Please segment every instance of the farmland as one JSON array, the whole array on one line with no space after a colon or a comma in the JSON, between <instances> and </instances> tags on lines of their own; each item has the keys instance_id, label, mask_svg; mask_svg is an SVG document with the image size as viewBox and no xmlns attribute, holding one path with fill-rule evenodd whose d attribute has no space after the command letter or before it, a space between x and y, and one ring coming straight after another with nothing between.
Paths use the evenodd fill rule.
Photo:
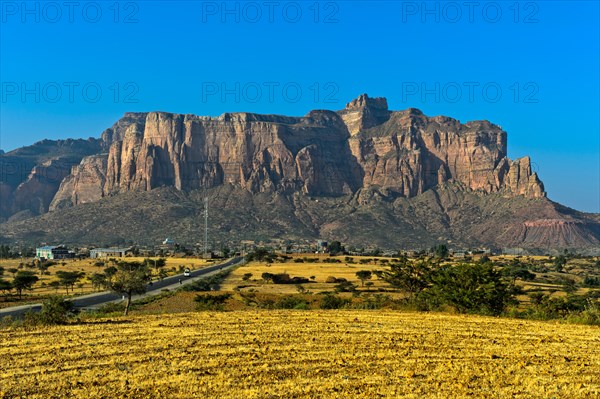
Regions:
<instances>
[{"instance_id":1,"label":"farmland","mask_svg":"<svg viewBox=\"0 0 600 399\"><path fill-rule=\"evenodd\" d=\"M35 398L62 397L151 397L180 398L201 397L238 398L350 397L357 398L392 397L462 397L517 398L546 397L591 398L600 395L600 330L596 327L483 317L379 311L250 311L186 313L99 320L66 326L46 327L31 331L20 329L0 329L0 398L22 397Z\"/></svg>"}]
</instances>

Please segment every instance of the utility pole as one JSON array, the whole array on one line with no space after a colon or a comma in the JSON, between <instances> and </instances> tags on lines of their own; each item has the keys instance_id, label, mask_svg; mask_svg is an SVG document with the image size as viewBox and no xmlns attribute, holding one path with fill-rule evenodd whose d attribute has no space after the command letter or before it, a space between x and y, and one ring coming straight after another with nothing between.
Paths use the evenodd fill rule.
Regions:
<instances>
[{"instance_id":1,"label":"utility pole","mask_svg":"<svg viewBox=\"0 0 600 399\"><path fill-rule=\"evenodd\" d=\"M204 225L205 223L204 229L205 227L204 236L204 251L205 255L208 254L208 197L204 197Z\"/></svg>"}]
</instances>

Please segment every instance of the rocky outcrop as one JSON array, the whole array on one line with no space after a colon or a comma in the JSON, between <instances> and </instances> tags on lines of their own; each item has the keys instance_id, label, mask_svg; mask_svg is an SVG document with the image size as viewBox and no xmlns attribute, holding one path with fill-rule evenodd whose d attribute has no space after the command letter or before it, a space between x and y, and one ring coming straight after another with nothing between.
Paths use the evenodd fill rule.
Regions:
<instances>
[{"instance_id":1,"label":"rocky outcrop","mask_svg":"<svg viewBox=\"0 0 600 399\"><path fill-rule=\"evenodd\" d=\"M533 198L545 196L543 184L531 170L529 158L524 158L513 162L506 157L507 137L503 130L487 121L476 121L463 124L454 119L442 116L429 118L414 108L399 112L394 112L385 123L359 132L349 139L351 150L361 166L364 173L363 186L374 186L389 190L405 197L412 197L447 181L459 182L469 189L486 193L503 192L512 195L522 195Z\"/></svg>"},{"instance_id":2,"label":"rocky outcrop","mask_svg":"<svg viewBox=\"0 0 600 399\"><path fill-rule=\"evenodd\" d=\"M118 123L122 140L113 142L108 153L105 177L101 190L95 190L97 199L108 193L112 194L132 190L149 190L163 186L172 186L180 190L216 187L223 184L233 184L252 192L277 191L284 192L301 191L308 194L335 196L351 193L357 189L360 182L357 165L351 154L347 141L349 134L342 120L336 113L328 111L314 111L302 118L297 118L241 113L225 114L218 118L214 118L156 112L148 113L144 121L128 119L129 123ZM68 195L74 176L61 192L55 203L63 203L81 194ZM80 174L87 170L83 168L73 173Z\"/></svg>"},{"instance_id":3,"label":"rocky outcrop","mask_svg":"<svg viewBox=\"0 0 600 399\"><path fill-rule=\"evenodd\" d=\"M49 207L51 211L63 208L67 206L82 204L96 201L105 196L104 188L106 181L107 159L107 154L85 157L78 166L74 166L69 176L63 180L52 202Z\"/></svg>"},{"instance_id":4,"label":"rocky outcrop","mask_svg":"<svg viewBox=\"0 0 600 399\"><path fill-rule=\"evenodd\" d=\"M0 154L0 220L9 218L20 213L30 216L46 212L63 179L71 173L72 166L78 165L84 156L98 153L101 149L101 141L91 138L87 140L43 140L27 147L23 147L5 154Z\"/></svg>"},{"instance_id":5,"label":"rocky outcrop","mask_svg":"<svg viewBox=\"0 0 600 399\"><path fill-rule=\"evenodd\" d=\"M47 161L40 165L35 166L25 181L19 185L13 194L12 203L13 203L12 214L25 210L29 210L34 215L46 213L57 191L58 186L65 177L69 176L71 167L74 163L73 159L58 158Z\"/></svg>"},{"instance_id":6,"label":"rocky outcrop","mask_svg":"<svg viewBox=\"0 0 600 399\"><path fill-rule=\"evenodd\" d=\"M4 219L0 238L11 241L28 239L85 243L112 242L116 245L131 240L148 244L165 235L176 235L193 245L199 235L198 212L206 195L211 199L213 231L224 240L272 237L291 239L338 239L357 246L376 245L385 248L426 248L443 241L457 247L597 248L600 241L600 217L570 210L545 198L544 187L527 156L513 161L507 157L507 133L488 121L461 122L445 116L428 117L418 110L388 111L386 99L361 96L339 111L313 111L302 117L229 113L214 118L161 112L129 113L102 134L102 140L42 142L0 156L0 214ZM55 211L29 219L49 209Z\"/></svg>"},{"instance_id":7,"label":"rocky outcrop","mask_svg":"<svg viewBox=\"0 0 600 399\"><path fill-rule=\"evenodd\" d=\"M362 131L381 124L388 120L391 113L388 109L387 99L381 97L371 98L366 94L362 94L356 99L347 104L344 110L338 111L338 113L342 118L352 136Z\"/></svg>"},{"instance_id":8,"label":"rocky outcrop","mask_svg":"<svg viewBox=\"0 0 600 399\"><path fill-rule=\"evenodd\" d=\"M124 116L117 121L113 126L105 130L101 135L101 139L103 143L105 149L111 147L109 146L115 142L123 140L125 136L127 130L129 126L134 125L140 123L144 124L147 114L148 113L142 112L138 113L132 112L126 112Z\"/></svg>"},{"instance_id":9,"label":"rocky outcrop","mask_svg":"<svg viewBox=\"0 0 600 399\"><path fill-rule=\"evenodd\" d=\"M463 124L449 117L428 117L415 108L397 112L388 111L386 98L371 98L364 94L347 104L345 109L338 111L312 111L304 117L292 117L243 113L227 113L217 118L159 112L129 113L102 134L103 140L108 146L107 163L87 160L67 178L53 202L53 208L97 200L106 195L135 190L148 191L161 186L172 186L179 190L190 190L232 184L253 193L266 192L300 192L311 195L338 196L355 193L360 188L374 187L396 196L413 197L446 182L459 182L468 189L485 193L501 192L507 195L522 195L533 198L545 196L543 185L532 171L528 157L513 162L506 157L506 132L486 120Z\"/></svg>"},{"instance_id":10,"label":"rocky outcrop","mask_svg":"<svg viewBox=\"0 0 600 399\"><path fill-rule=\"evenodd\" d=\"M532 172L530 157L524 157L513 161L508 161L507 159L503 159L504 162L509 164L508 171L504 180L504 188L506 192L513 194L524 195L525 197L534 198L545 197L546 195L543 184L539 179L536 172Z\"/></svg>"}]
</instances>

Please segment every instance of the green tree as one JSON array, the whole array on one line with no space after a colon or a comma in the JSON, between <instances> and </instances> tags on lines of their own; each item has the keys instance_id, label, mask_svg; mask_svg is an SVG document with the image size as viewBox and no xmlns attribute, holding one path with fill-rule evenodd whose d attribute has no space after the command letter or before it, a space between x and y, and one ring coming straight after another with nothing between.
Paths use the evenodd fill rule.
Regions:
<instances>
[{"instance_id":1,"label":"green tree","mask_svg":"<svg viewBox=\"0 0 600 399\"><path fill-rule=\"evenodd\" d=\"M276 256L273 252L265 248L259 247L261 248L256 248L253 252L249 252L245 257L246 261L250 262L254 260L259 261L265 261L271 264L276 257Z\"/></svg>"},{"instance_id":2,"label":"green tree","mask_svg":"<svg viewBox=\"0 0 600 399\"><path fill-rule=\"evenodd\" d=\"M432 251L435 256L436 257L440 259L444 259L448 257L449 253L449 251L446 245L444 244L439 244L432 248Z\"/></svg>"},{"instance_id":3,"label":"green tree","mask_svg":"<svg viewBox=\"0 0 600 399\"><path fill-rule=\"evenodd\" d=\"M362 284L363 288L366 280L370 280L372 277L372 272L369 270L363 270L356 272L356 274L357 278L361 281Z\"/></svg>"},{"instance_id":4,"label":"green tree","mask_svg":"<svg viewBox=\"0 0 600 399\"><path fill-rule=\"evenodd\" d=\"M93 273L89 278L92 285L93 290L97 290L99 288L103 287L106 280L106 275L99 273Z\"/></svg>"},{"instance_id":5,"label":"green tree","mask_svg":"<svg viewBox=\"0 0 600 399\"><path fill-rule=\"evenodd\" d=\"M7 245L0 245L0 258L4 258L2 259L8 258L11 256L10 249L11 248Z\"/></svg>"},{"instance_id":6,"label":"green tree","mask_svg":"<svg viewBox=\"0 0 600 399\"><path fill-rule=\"evenodd\" d=\"M163 268L161 268L158 273L158 276L161 281L168 276L168 272Z\"/></svg>"},{"instance_id":7,"label":"green tree","mask_svg":"<svg viewBox=\"0 0 600 399\"><path fill-rule=\"evenodd\" d=\"M251 273L245 273L242 278L243 281L247 281L251 278L253 274Z\"/></svg>"},{"instance_id":8,"label":"green tree","mask_svg":"<svg viewBox=\"0 0 600 399\"><path fill-rule=\"evenodd\" d=\"M26 289L31 290L33 286L39 279L33 272L29 271L18 271L15 276L13 280L12 285L17 292L21 300L22 296L22 291Z\"/></svg>"},{"instance_id":9,"label":"green tree","mask_svg":"<svg viewBox=\"0 0 600 399\"><path fill-rule=\"evenodd\" d=\"M412 262L406 259L400 259L399 262L391 264L389 271L383 271L378 273L378 276L394 287L398 288L409 295L410 298L413 298L419 293L427 287L429 278L432 271L432 265L427 261Z\"/></svg>"},{"instance_id":10,"label":"green tree","mask_svg":"<svg viewBox=\"0 0 600 399\"><path fill-rule=\"evenodd\" d=\"M0 279L0 291L4 292L6 297L7 296L8 296L13 287L13 285L9 281L2 279Z\"/></svg>"},{"instance_id":11,"label":"green tree","mask_svg":"<svg viewBox=\"0 0 600 399\"><path fill-rule=\"evenodd\" d=\"M59 296L51 296L43 302L41 311L37 318L42 323L48 325L52 325L67 324L69 319L77 313L74 305L71 301L67 301Z\"/></svg>"},{"instance_id":12,"label":"green tree","mask_svg":"<svg viewBox=\"0 0 600 399\"><path fill-rule=\"evenodd\" d=\"M268 283L268 282L273 280L273 276L275 276L271 273L266 272L262 273L261 277L264 281Z\"/></svg>"},{"instance_id":13,"label":"green tree","mask_svg":"<svg viewBox=\"0 0 600 399\"><path fill-rule=\"evenodd\" d=\"M345 249L342 245L340 241L334 241L330 243L329 243L327 247L328 252L333 255L336 255L340 253L343 253Z\"/></svg>"},{"instance_id":14,"label":"green tree","mask_svg":"<svg viewBox=\"0 0 600 399\"><path fill-rule=\"evenodd\" d=\"M561 273L564 271L564 267L566 264L567 263L566 258L564 255L560 255L555 258L553 263L555 271Z\"/></svg>"},{"instance_id":15,"label":"green tree","mask_svg":"<svg viewBox=\"0 0 600 399\"><path fill-rule=\"evenodd\" d=\"M105 286L112 291L125 296L127 301L125 306L124 315L127 315L131 304L131 299L133 294L142 294L146 292L147 284L149 277L149 271L147 266L140 262L131 262L121 261L117 267L117 272L113 275L106 279Z\"/></svg>"},{"instance_id":16,"label":"green tree","mask_svg":"<svg viewBox=\"0 0 600 399\"><path fill-rule=\"evenodd\" d=\"M56 271L56 275L59 280L60 284L64 286L66 290L67 296L69 292L69 286L73 292L75 284L85 276L85 272L69 271Z\"/></svg>"},{"instance_id":17,"label":"green tree","mask_svg":"<svg viewBox=\"0 0 600 399\"><path fill-rule=\"evenodd\" d=\"M116 267L112 266L111 266L104 269L104 273L108 279L109 278L110 278L116 274L118 270Z\"/></svg>"},{"instance_id":18,"label":"green tree","mask_svg":"<svg viewBox=\"0 0 600 399\"><path fill-rule=\"evenodd\" d=\"M58 288L59 289L61 284L60 281L56 280L54 280L47 285L55 290L55 292L58 292Z\"/></svg>"},{"instance_id":19,"label":"green tree","mask_svg":"<svg viewBox=\"0 0 600 399\"><path fill-rule=\"evenodd\" d=\"M536 275L524 267L520 266L516 267L512 266L508 266L503 268L501 273L505 277L512 279L514 285L517 279L520 279L524 281L530 281L535 279Z\"/></svg>"},{"instance_id":20,"label":"green tree","mask_svg":"<svg viewBox=\"0 0 600 399\"><path fill-rule=\"evenodd\" d=\"M491 262L491 260L488 255L484 255L479 259L479 263L483 264L486 263Z\"/></svg>"},{"instance_id":21,"label":"green tree","mask_svg":"<svg viewBox=\"0 0 600 399\"><path fill-rule=\"evenodd\" d=\"M470 311L496 315L502 312L513 299L512 286L504 281L498 271L488 264L460 264L456 266L447 265L434 272L431 277L431 287L421 293L421 298L432 308L448 305L463 313Z\"/></svg>"}]
</instances>

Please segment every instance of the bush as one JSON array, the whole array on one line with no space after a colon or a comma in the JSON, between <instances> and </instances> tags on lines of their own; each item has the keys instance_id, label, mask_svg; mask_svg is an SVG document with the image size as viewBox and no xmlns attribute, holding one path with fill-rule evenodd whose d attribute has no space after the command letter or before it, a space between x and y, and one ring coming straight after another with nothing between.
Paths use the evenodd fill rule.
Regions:
<instances>
[{"instance_id":1,"label":"bush","mask_svg":"<svg viewBox=\"0 0 600 399\"><path fill-rule=\"evenodd\" d=\"M391 303L392 301L390 297L386 295L380 294L376 294L374 295L370 295L364 298L363 301L355 305L354 308L359 309L364 309L369 310L380 309Z\"/></svg>"},{"instance_id":2,"label":"bush","mask_svg":"<svg viewBox=\"0 0 600 399\"><path fill-rule=\"evenodd\" d=\"M586 276L583 281L583 286L587 287L592 288L600 287L600 277L594 277Z\"/></svg>"},{"instance_id":3,"label":"bush","mask_svg":"<svg viewBox=\"0 0 600 399\"><path fill-rule=\"evenodd\" d=\"M310 280L304 277L296 277L290 278L289 274L285 273L280 273L272 275L272 280L274 284L299 284L308 283L309 281Z\"/></svg>"},{"instance_id":4,"label":"bush","mask_svg":"<svg viewBox=\"0 0 600 399\"><path fill-rule=\"evenodd\" d=\"M78 313L71 301L66 301L60 296L51 296L43 302L41 312L30 316L32 321L45 325L58 325L65 324Z\"/></svg>"},{"instance_id":5,"label":"bush","mask_svg":"<svg viewBox=\"0 0 600 399\"><path fill-rule=\"evenodd\" d=\"M295 309L308 310L309 306L308 302L302 298L297 296L284 296L276 301L274 304L274 308L283 309Z\"/></svg>"},{"instance_id":6,"label":"bush","mask_svg":"<svg viewBox=\"0 0 600 399\"><path fill-rule=\"evenodd\" d=\"M223 306L226 301L230 298L232 294L226 293L224 294L218 294L214 295L208 294L198 294L194 300L197 304L197 310L223 310Z\"/></svg>"},{"instance_id":7,"label":"bush","mask_svg":"<svg viewBox=\"0 0 600 399\"><path fill-rule=\"evenodd\" d=\"M356 291L356 287L353 283L348 281L345 281L338 284L334 288L336 292L354 292Z\"/></svg>"},{"instance_id":8,"label":"bush","mask_svg":"<svg viewBox=\"0 0 600 399\"><path fill-rule=\"evenodd\" d=\"M424 302L427 308L434 309L449 306L461 313L471 312L497 315L503 312L507 305L514 300L511 286L503 281L499 273L489 264L461 264L456 266L445 266L432 273L431 280L431 287L421 292L418 299Z\"/></svg>"},{"instance_id":9,"label":"bush","mask_svg":"<svg viewBox=\"0 0 600 399\"><path fill-rule=\"evenodd\" d=\"M321 300L320 307L322 309L339 309L346 306L351 302L347 299L341 298L335 295L331 294L325 294Z\"/></svg>"}]
</instances>

